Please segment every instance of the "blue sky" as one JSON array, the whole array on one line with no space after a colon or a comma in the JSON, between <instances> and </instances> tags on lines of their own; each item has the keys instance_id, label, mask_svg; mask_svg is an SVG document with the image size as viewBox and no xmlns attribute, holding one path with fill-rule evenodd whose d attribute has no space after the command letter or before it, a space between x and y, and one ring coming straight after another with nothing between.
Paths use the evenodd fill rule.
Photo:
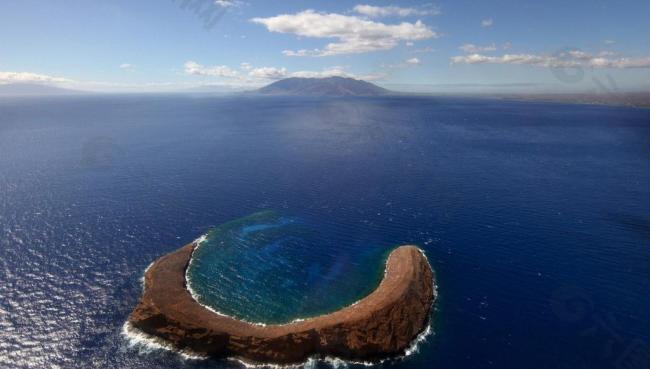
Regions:
<instances>
[{"instance_id":1,"label":"blue sky","mask_svg":"<svg viewBox=\"0 0 650 369\"><path fill-rule=\"evenodd\" d=\"M0 4L0 83L38 82L89 90L126 91L167 91L205 85L217 85L235 89L251 88L290 76L319 76L340 75L366 79L394 89L418 91L567 91L650 90L650 28L647 24L650 0L564 0L540 0L373 1L134 0L3 0Z\"/></svg>"}]
</instances>

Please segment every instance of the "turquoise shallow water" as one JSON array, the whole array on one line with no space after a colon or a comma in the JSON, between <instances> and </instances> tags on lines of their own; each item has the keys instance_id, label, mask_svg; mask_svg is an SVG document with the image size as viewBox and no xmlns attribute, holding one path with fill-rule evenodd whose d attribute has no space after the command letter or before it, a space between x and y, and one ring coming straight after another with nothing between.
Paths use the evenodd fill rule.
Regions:
<instances>
[{"instance_id":1,"label":"turquoise shallow water","mask_svg":"<svg viewBox=\"0 0 650 369\"><path fill-rule=\"evenodd\" d=\"M295 319L315 316L334 311L360 299L376 288L383 274L385 247L370 247L367 252L354 257L342 256L338 251L350 245L354 240L341 234L328 232L327 227L299 216L288 216L276 211L263 211L231 221L216 227L207 234L205 239L195 251L187 274L188 284L198 301L219 312L249 321L265 323L284 323Z\"/></svg>"}]
</instances>

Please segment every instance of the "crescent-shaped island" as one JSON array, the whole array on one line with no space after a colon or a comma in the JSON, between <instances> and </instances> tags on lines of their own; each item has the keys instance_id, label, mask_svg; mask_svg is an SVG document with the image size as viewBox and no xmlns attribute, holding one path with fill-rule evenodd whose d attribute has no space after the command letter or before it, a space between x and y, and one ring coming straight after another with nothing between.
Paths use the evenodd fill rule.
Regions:
<instances>
[{"instance_id":1,"label":"crescent-shaped island","mask_svg":"<svg viewBox=\"0 0 650 369\"><path fill-rule=\"evenodd\" d=\"M401 246L392 251L387 259L384 276L377 289L356 303L332 313L286 324L266 325L250 323L213 312L196 301L187 289L185 273L196 245L192 243L160 258L149 267L145 274L144 293L139 303L127 320L131 326L145 333L164 340L179 350L186 350L212 357L233 357L252 363L294 364L303 362L312 356L323 357L328 356L357 361L375 361L402 354L428 325L430 311L435 298L434 274L424 254L416 246Z\"/></svg>"}]
</instances>

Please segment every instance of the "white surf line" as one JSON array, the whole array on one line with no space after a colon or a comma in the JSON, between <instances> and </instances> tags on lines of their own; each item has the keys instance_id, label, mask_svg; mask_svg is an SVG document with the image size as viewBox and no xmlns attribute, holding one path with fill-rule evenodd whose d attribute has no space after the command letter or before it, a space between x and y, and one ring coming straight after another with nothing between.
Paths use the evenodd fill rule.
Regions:
<instances>
[{"instance_id":1,"label":"white surf line","mask_svg":"<svg viewBox=\"0 0 650 369\"><path fill-rule=\"evenodd\" d=\"M140 278L142 290L144 291L145 287L145 276L149 269L154 265L155 261L152 261L146 268L141 278Z\"/></svg>"},{"instance_id":2,"label":"white surf line","mask_svg":"<svg viewBox=\"0 0 650 369\"><path fill-rule=\"evenodd\" d=\"M135 327L127 320L122 327L121 335L127 340L129 348L135 348L141 353L149 353L155 351L162 350L172 352L187 360L204 360L208 358L207 356L190 350L180 350L176 348L171 344L163 339L146 333Z\"/></svg>"},{"instance_id":3,"label":"white surf line","mask_svg":"<svg viewBox=\"0 0 650 369\"><path fill-rule=\"evenodd\" d=\"M160 350L167 351L174 353L186 360L204 360L208 358L208 356L188 350L179 350L167 341L159 337L148 334L133 326L128 320L122 326L121 334L126 340L130 348L136 349L141 353L147 353ZM141 278L143 292L145 288L145 275L157 261L153 260L146 268ZM207 239L207 233L192 242L196 245L199 245Z\"/></svg>"},{"instance_id":4,"label":"white surf line","mask_svg":"<svg viewBox=\"0 0 650 369\"><path fill-rule=\"evenodd\" d=\"M291 369L314 368L316 363L323 363L328 364L334 368L347 368L351 365L355 365L371 367L389 362L397 362L402 361L419 352L420 345L426 341L427 337L435 333L429 323L424 330L416 337L402 355L387 358L376 361L361 361L347 360L332 356L326 356L324 357L316 355L308 358L305 362L297 364L287 364L251 363L239 358L232 357L226 359L238 363L249 369Z\"/></svg>"},{"instance_id":5,"label":"white surf line","mask_svg":"<svg viewBox=\"0 0 650 369\"><path fill-rule=\"evenodd\" d=\"M433 332L430 323L424 331L417 336L403 355L395 357L383 359L375 362L346 360L336 357L329 356L321 357L317 355L310 357L304 362L296 364L251 363L236 357L228 357L226 360L238 363L244 367L250 369L293 369L314 368L316 363L324 363L336 368L347 368L350 364L370 367L388 362L401 361L406 359L419 351L419 347ZM127 321L123 326L121 333L126 339L130 348L138 349L139 352L145 354L157 351L167 351L179 355L182 359L189 360L206 360L210 358L209 356L188 350L179 350L163 339L146 333L133 326Z\"/></svg>"}]
</instances>

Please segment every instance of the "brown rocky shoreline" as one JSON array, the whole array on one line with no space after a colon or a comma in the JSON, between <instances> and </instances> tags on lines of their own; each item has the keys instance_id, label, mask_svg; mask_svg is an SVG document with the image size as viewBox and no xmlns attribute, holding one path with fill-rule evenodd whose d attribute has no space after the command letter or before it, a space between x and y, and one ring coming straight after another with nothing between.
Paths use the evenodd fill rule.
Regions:
<instances>
[{"instance_id":1,"label":"brown rocky shoreline","mask_svg":"<svg viewBox=\"0 0 650 369\"><path fill-rule=\"evenodd\" d=\"M257 325L214 313L197 302L187 290L185 272L192 255L195 245L190 244L160 258L146 271L144 293L138 305L128 318L130 325L147 334L163 339L179 350L186 350L214 357L235 357L248 362L283 364L300 363L313 356L329 356L358 361L373 361L404 353L411 343L427 326L431 307L435 298L433 273L423 253L416 246L402 246L394 250L388 258L384 277L377 289L357 303L327 315L281 325Z\"/></svg>"}]
</instances>

